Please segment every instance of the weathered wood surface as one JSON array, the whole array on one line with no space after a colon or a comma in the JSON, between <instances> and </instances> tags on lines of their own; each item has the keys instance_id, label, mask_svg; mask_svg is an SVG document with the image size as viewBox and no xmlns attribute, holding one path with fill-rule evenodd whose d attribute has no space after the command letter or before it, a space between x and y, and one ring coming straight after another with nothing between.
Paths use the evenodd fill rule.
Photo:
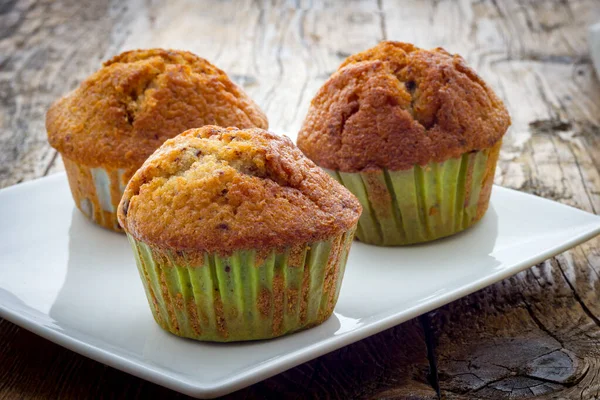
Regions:
<instances>
[{"instance_id":1,"label":"weathered wood surface","mask_svg":"<svg viewBox=\"0 0 600 400\"><path fill-rule=\"evenodd\" d=\"M226 70L267 112L273 132L296 132L311 98L321 84L347 55L366 48L383 39L410 41L424 47L440 46L463 55L494 87L510 108L514 124L504 141L496 183L556 200L591 212L600 213L600 84L593 72L587 50L586 25L600 19L600 4L597 0L507 1L471 1L367 0L346 2L158 1L25 1L0 1L0 188L61 170L60 157L46 144L43 113L54 99L69 90L98 67L101 61L127 48L157 46L190 49ZM436 398L438 388L443 398L531 398L600 399L600 239L595 239L533 268L433 312L291 370L234 394L230 398L260 398L286 395L293 398ZM146 398L150 395L185 397L87 359L44 340L5 321L0 321L0 398ZM436 346L428 361L426 342ZM431 360L437 364L429 371Z\"/></svg>"}]
</instances>

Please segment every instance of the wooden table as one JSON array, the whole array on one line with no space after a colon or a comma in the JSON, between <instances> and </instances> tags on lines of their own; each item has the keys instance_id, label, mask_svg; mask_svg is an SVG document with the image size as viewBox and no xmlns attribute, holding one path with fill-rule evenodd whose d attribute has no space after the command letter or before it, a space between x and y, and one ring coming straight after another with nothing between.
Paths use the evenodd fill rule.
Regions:
<instances>
[{"instance_id":1,"label":"wooden table","mask_svg":"<svg viewBox=\"0 0 600 400\"><path fill-rule=\"evenodd\" d=\"M125 49L156 46L190 49L226 70L267 112L273 132L297 132L313 94L345 57L385 39L408 41L423 47L441 46L461 55L495 88L510 110L514 122L504 141L495 183L545 197L600 214L600 85L593 71L586 42L586 26L600 19L599 0L514 1L439 1L364 0L347 2L289 1L135 1L123 2L63 0L0 1L0 188L63 170L62 162L46 140L43 117L50 103L100 66L101 61ZM441 397L451 399L482 398L539 398L600 399L600 241L599 237L515 276L416 319L329 354L236 393L230 398L264 398L288 396L292 398L399 398L427 399ZM146 398L151 395L178 398L185 397L64 349L0 319L0 399L31 398Z\"/></svg>"}]
</instances>

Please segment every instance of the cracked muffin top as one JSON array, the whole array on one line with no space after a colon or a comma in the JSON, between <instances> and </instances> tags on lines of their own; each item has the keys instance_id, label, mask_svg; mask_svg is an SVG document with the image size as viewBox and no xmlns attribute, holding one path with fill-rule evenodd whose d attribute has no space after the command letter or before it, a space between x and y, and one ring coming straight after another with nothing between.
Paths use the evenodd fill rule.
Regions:
<instances>
[{"instance_id":1,"label":"cracked muffin top","mask_svg":"<svg viewBox=\"0 0 600 400\"><path fill-rule=\"evenodd\" d=\"M191 129L164 143L138 170L128 184L118 210L119 223L130 235L143 242L176 250L215 252L225 254L244 249L272 249L330 239L356 226L362 208L356 198L311 161L286 137L278 136L260 129L243 129L206 126L198 129Z\"/></svg>"},{"instance_id":2,"label":"cracked muffin top","mask_svg":"<svg viewBox=\"0 0 600 400\"><path fill-rule=\"evenodd\" d=\"M489 148L501 139L510 124L510 118L503 103L477 74L466 65L462 57L450 54L441 48L430 50L420 49L410 44L386 41L366 51L350 56L319 90L312 102L298 137L298 147L310 158L322 167L349 172L386 169L401 170L457 157L467 152Z\"/></svg>"},{"instance_id":3,"label":"cracked muffin top","mask_svg":"<svg viewBox=\"0 0 600 400\"><path fill-rule=\"evenodd\" d=\"M267 128L267 118L259 108L224 72L205 60L189 52L158 49L129 51L121 54L104 63L103 67L84 81L78 88L55 102L47 112L46 125L50 144L66 157L92 167L107 167L128 169L134 171L166 140L188 129L205 125L235 126L242 128L254 127Z\"/></svg>"}]
</instances>

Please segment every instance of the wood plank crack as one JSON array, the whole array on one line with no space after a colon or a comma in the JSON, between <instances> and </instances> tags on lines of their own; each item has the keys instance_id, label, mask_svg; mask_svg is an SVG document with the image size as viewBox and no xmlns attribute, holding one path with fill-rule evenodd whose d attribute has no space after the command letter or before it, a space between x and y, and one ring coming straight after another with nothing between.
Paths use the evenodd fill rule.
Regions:
<instances>
[{"instance_id":1,"label":"wood plank crack","mask_svg":"<svg viewBox=\"0 0 600 400\"><path fill-rule=\"evenodd\" d=\"M573 293L573 297L579 304L584 313L594 322L596 326L600 328L600 319L593 313L582 299L575 287L573 285L569 278L568 278L560 261L558 260L557 265L566 283Z\"/></svg>"},{"instance_id":2,"label":"wood plank crack","mask_svg":"<svg viewBox=\"0 0 600 400\"><path fill-rule=\"evenodd\" d=\"M544 332L550 337L558 342L562 348L564 348L564 344L562 340L545 326L535 314L532 309L531 306L524 296L521 293L521 298L524 306L534 323L538 326L538 328Z\"/></svg>"},{"instance_id":3,"label":"wood plank crack","mask_svg":"<svg viewBox=\"0 0 600 400\"><path fill-rule=\"evenodd\" d=\"M437 365L437 357L435 351L435 337L431 325L431 321L427 313L419 316L419 322L423 329L427 348L427 357L429 364L429 372L427 378L427 380L434 389L439 399L441 397L438 368Z\"/></svg>"},{"instance_id":4,"label":"wood plank crack","mask_svg":"<svg viewBox=\"0 0 600 400\"><path fill-rule=\"evenodd\" d=\"M379 17L381 34L381 40L388 40L388 37L386 23L386 15L383 6L383 0L377 0L377 5Z\"/></svg>"}]
</instances>

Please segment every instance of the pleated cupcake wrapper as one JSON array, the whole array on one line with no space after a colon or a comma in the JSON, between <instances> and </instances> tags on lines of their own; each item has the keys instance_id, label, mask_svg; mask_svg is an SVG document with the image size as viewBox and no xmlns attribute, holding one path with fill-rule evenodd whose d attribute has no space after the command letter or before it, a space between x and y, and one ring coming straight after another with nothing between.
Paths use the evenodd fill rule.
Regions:
<instances>
[{"instance_id":1,"label":"pleated cupcake wrapper","mask_svg":"<svg viewBox=\"0 0 600 400\"><path fill-rule=\"evenodd\" d=\"M325 170L333 177L351 191L359 200L363 207L356 234L357 238L364 243L387 246L412 244L434 240L462 231L472 225L482 217L488 206L501 142L491 148L476 152L466 153L462 157L448 160L441 163L431 163L424 166L416 166L408 170L394 171L385 170L373 172L347 173L338 171Z\"/></svg>"},{"instance_id":2,"label":"pleated cupcake wrapper","mask_svg":"<svg viewBox=\"0 0 600 400\"><path fill-rule=\"evenodd\" d=\"M241 341L271 338L320 324L331 315L338 298L348 254L354 234L353 229L333 239L262 254L254 250L237 251L228 256L206 253L200 255L160 250L137 240L128 234L154 318L162 328L177 335L207 341Z\"/></svg>"},{"instance_id":3,"label":"pleated cupcake wrapper","mask_svg":"<svg viewBox=\"0 0 600 400\"><path fill-rule=\"evenodd\" d=\"M97 224L109 229L122 232L122 230L118 222L116 212L127 182L126 172L122 169L107 170L102 168L91 168L71 160L67 158L63 157L63 159L74 201L81 212Z\"/></svg>"}]
</instances>

